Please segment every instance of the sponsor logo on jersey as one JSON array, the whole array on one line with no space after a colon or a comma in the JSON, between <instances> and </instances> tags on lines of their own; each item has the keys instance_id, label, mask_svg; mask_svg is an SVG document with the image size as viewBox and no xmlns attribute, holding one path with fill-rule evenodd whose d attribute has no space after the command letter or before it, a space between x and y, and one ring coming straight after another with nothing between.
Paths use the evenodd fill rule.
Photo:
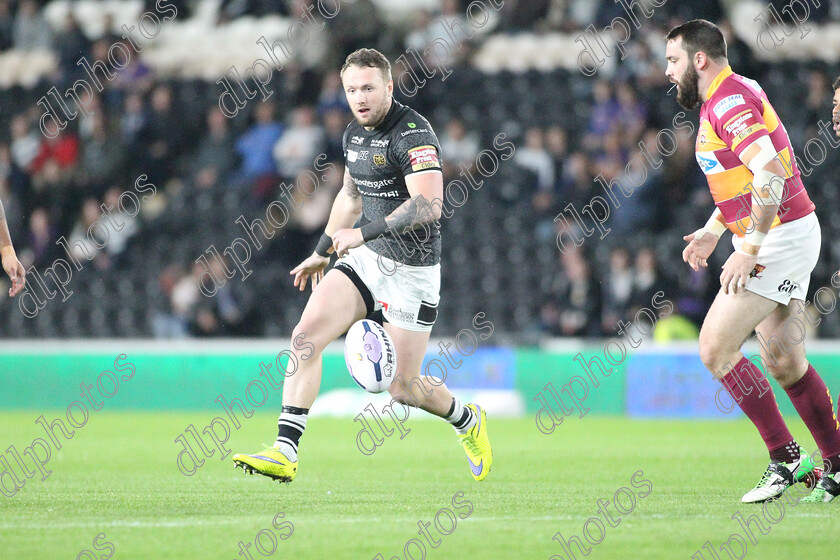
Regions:
<instances>
[{"instance_id":1,"label":"sponsor logo on jersey","mask_svg":"<svg viewBox=\"0 0 840 560\"><path fill-rule=\"evenodd\" d=\"M367 160L369 156L369 151L366 150L358 152L354 150L348 150L347 156L348 162L355 162L358 160Z\"/></svg>"},{"instance_id":2,"label":"sponsor logo on jersey","mask_svg":"<svg viewBox=\"0 0 840 560\"><path fill-rule=\"evenodd\" d=\"M371 147L386 147L389 145L390 139L375 139L370 142Z\"/></svg>"},{"instance_id":3,"label":"sponsor logo on jersey","mask_svg":"<svg viewBox=\"0 0 840 560\"><path fill-rule=\"evenodd\" d=\"M784 292L789 294L792 293L793 289L797 289L799 287L798 283L790 281L789 279L785 279L782 284L780 284L777 288L779 292Z\"/></svg>"},{"instance_id":4,"label":"sponsor logo on jersey","mask_svg":"<svg viewBox=\"0 0 840 560\"><path fill-rule=\"evenodd\" d=\"M374 154L373 157L373 163L376 165L380 166L385 165L386 161L386 159L384 155L380 154Z\"/></svg>"},{"instance_id":5,"label":"sponsor logo on jersey","mask_svg":"<svg viewBox=\"0 0 840 560\"><path fill-rule=\"evenodd\" d=\"M391 178L375 181L353 178L354 184L374 189L379 189L383 187L391 185L394 183L395 179Z\"/></svg>"},{"instance_id":6,"label":"sponsor logo on jersey","mask_svg":"<svg viewBox=\"0 0 840 560\"><path fill-rule=\"evenodd\" d=\"M351 139L351 143L360 145L364 143L364 138L359 136L352 136Z\"/></svg>"},{"instance_id":7,"label":"sponsor logo on jersey","mask_svg":"<svg viewBox=\"0 0 840 560\"><path fill-rule=\"evenodd\" d=\"M702 157L699 152L695 154L697 162L703 172L707 175L719 173L726 170L724 168L717 159L713 152L703 152Z\"/></svg>"},{"instance_id":8,"label":"sponsor logo on jersey","mask_svg":"<svg viewBox=\"0 0 840 560\"><path fill-rule=\"evenodd\" d=\"M716 116L720 118L727 112L736 106L746 104L742 94L736 94L725 97L714 106L713 111Z\"/></svg>"},{"instance_id":9,"label":"sponsor logo on jersey","mask_svg":"<svg viewBox=\"0 0 840 560\"><path fill-rule=\"evenodd\" d=\"M753 116L752 111L745 111L740 113L731 119L724 127L727 133L734 135L736 135L744 130L747 126L746 121Z\"/></svg>"},{"instance_id":10,"label":"sponsor logo on jersey","mask_svg":"<svg viewBox=\"0 0 840 560\"><path fill-rule=\"evenodd\" d=\"M418 147L408 150L408 154L413 172L432 168L439 168L440 166L436 148L433 146L427 145Z\"/></svg>"},{"instance_id":11,"label":"sponsor logo on jersey","mask_svg":"<svg viewBox=\"0 0 840 560\"><path fill-rule=\"evenodd\" d=\"M420 129L414 129L406 131L401 132L401 136L404 137L410 134L426 132L428 132L428 129L422 128Z\"/></svg>"},{"instance_id":12,"label":"sponsor logo on jersey","mask_svg":"<svg viewBox=\"0 0 840 560\"><path fill-rule=\"evenodd\" d=\"M749 273L749 278L756 278L761 279L760 275L766 268L764 265L756 264L753 270Z\"/></svg>"},{"instance_id":13,"label":"sponsor logo on jersey","mask_svg":"<svg viewBox=\"0 0 840 560\"><path fill-rule=\"evenodd\" d=\"M410 122L406 124L408 127L414 129L416 126L416 124L412 122Z\"/></svg>"}]
</instances>

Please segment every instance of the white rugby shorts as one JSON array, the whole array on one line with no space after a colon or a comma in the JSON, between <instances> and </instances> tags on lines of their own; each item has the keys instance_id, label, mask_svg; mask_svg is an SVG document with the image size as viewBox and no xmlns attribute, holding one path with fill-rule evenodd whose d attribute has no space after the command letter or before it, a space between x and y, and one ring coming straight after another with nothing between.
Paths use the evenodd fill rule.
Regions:
<instances>
[{"instance_id":1,"label":"white rugby shorts","mask_svg":"<svg viewBox=\"0 0 840 560\"><path fill-rule=\"evenodd\" d=\"M412 266L396 262L389 258L378 254L363 245L348 251L347 255L336 262L335 269L345 273L359 290L366 304L368 314L381 310L386 321L401 328L411 331L430 332L436 319L440 295L440 264L429 266Z\"/></svg>"},{"instance_id":2,"label":"white rugby shorts","mask_svg":"<svg viewBox=\"0 0 840 560\"><path fill-rule=\"evenodd\" d=\"M813 212L794 221L783 223L770 230L760 248L756 266L746 284L746 289L752 292L787 306L791 298L805 300L812 272L818 260L821 244L821 231L817 215ZM744 237L732 236L733 247L738 251L744 241Z\"/></svg>"}]
</instances>

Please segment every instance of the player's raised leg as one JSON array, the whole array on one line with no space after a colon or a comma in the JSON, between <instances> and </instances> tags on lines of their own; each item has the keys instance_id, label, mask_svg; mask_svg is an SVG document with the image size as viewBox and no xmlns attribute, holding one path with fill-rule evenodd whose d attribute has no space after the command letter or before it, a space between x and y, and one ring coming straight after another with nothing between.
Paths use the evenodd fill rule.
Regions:
<instances>
[{"instance_id":1,"label":"player's raised leg","mask_svg":"<svg viewBox=\"0 0 840 560\"><path fill-rule=\"evenodd\" d=\"M788 306L779 306L755 329L763 340L769 342L762 346L762 360L768 371L785 390L803 421L808 428L822 453L824 474L810 496L803 501L817 502L830 501L840 494L840 487L837 483L840 478L840 429L829 390L815 369L807 360L803 340L795 344L785 332L787 320L800 314L804 303L798 299L791 299Z\"/></svg>"},{"instance_id":2,"label":"player's raised leg","mask_svg":"<svg viewBox=\"0 0 840 560\"><path fill-rule=\"evenodd\" d=\"M488 436L485 411L475 404L462 404L460 400L450 392L442 380L434 382L428 377L421 375L421 368L430 335L429 331L421 332L404 329L387 322L385 327L395 346L397 357L397 376L388 391L397 402L422 409L448 421L459 435L460 441L466 452L473 477L479 481L483 480L489 472L492 464L492 451Z\"/></svg>"},{"instance_id":3,"label":"player's raised leg","mask_svg":"<svg viewBox=\"0 0 840 560\"><path fill-rule=\"evenodd\" d=\"M309 410L319 391L322 372L322 352L327 345L348 330L351 325L365 316L366 306L356 286L343 272L334 269L329 272L314 290L292 335L291 353L296 365L294 373L285 379L283 390L283 407L278 422L278 438L273 446L255 455L237 454L233 457L235 464L249 472L255 472L283 482L290 482L296 476L298 443L305 429Z\"/></svg>"},{"instance_id":4,"label":"player's raised leg","mask_svg":"<svg viewBox=\"0 0 840 560\"><path fill-rule=\"evenodd\" d=\"M742 502L748 503L765 501L781 494L791 485L811 473L813 466L808 455L801 450L788 429L780 412L773 392L766 378L759 368L744 356L740 348L756 326L764 321L779 307L778 303L743 289L735 293L719 292L707 315L700 333L700 357L704 364L724 385L734 400L756 427L767 447L770 457L770 463L756 486L742 497Z\"/></svg>"}]
</instances>

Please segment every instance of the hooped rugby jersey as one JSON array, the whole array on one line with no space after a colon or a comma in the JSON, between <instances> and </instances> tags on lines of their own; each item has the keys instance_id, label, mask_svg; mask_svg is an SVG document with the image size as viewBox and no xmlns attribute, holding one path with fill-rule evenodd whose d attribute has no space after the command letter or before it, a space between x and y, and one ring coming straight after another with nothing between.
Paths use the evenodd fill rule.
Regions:
<instances>
[{"instance_id":1,"label":"hooped rugby jersey","mask_svg":"<svg viewBox=\"0 0 840 560\"><path fill-rule=\"evenodd\" d=\"M354 183L362 196L363 215L360 224L372 222L387 216L411 197L405 182L405 177L417 173L441 172L440 146L436 135L428 121L413 109L392 99L392 104L381 124L372 130L367 130L354 119L348 126L343 136L343 147L347 168ZM367 242L366 246L375 252L400 263L415 266L432 266L440 262L441 250L440 228L436 221L429 225L429 231L420 226L410 234L393 235L389 233Z\"/></svg>"},{"instance_id":2,"label":"hooped rugby jersey","mask_svg":"<svg viewBox=\"0 0 840 560\"><path fill-rule=\"evenodd\" d=\"M751 226L752 188L753 173L740 161L739 155L760 137L769 136L774 147L779 153L781 162L786 171L784 191L778 214L771 227L800 218L812 212L815 207L803 186L788 134L760 85L755 81L736 74L727 66L710 85L706 93L707 101L701 106L699 127L695 149L697 162L706 176L715 204L721 211L729 229L736 235L743 237Z\"/></svg>"}]
</instances>

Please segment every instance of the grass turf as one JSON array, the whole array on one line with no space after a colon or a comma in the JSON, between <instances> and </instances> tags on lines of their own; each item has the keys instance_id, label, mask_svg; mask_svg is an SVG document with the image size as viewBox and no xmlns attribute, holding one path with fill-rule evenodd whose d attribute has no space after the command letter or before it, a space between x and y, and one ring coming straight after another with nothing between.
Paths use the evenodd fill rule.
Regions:
<instances>
[{"instance_id":1,"label":"grass turf","mask_svg":"<svg viewBox=\"0 0 840 560\"><path fill-rule=\"evenodd\" d=\"M391 436L370 456L361 455L354 441L360 425L349 419L311 419L302 445L298 479L286 486L233 469L230 457L220 462L218 450L192 478L177 471L175 438L191 422L201 430L217 413L95 413L47 464L54 472L43 482L37 474L12 498L0 496L0 559L73 558L85 549L94 552L79 558L107 557L107 552L94 550L93 538L104 532L99 549L112 542L118 559L247 558L239 553L239 542L252 543L260 530L269 530L277 537L287 534L271 527L275 515L282 512L295 531L267 557L251 546L252 558L341 559L404 558L405 542L418 536L418 521L431 522L429 533L441 543L436 549L425 545L428 560L461 558L528 559L569 558L552 535L580 536L587 519L599 516L607 534L588 556L593 559L690 559L708 539L716 548L743 529L731 516L737 512L762 515L761 507L740 504L740 495L755 483L766 465L766 455L754 429L746 420L731 422L648 421L600 417L568 418L549 436L538 432L532 419L489 419L488 428L494 448L493 473L482 483L474 482L454 433L444 422L410 420L406 437ZM752 523L757 543L748 542L743 556L736 541L735 554L748 558L835 557L837 545L830 539L831 528L840 517L839 502L825 505L784 505L784 517L764 534ZM43 432L33 412L1 412L0 446L15 445L19 452ZM230 436L232 450L253 453L272 442L276 416L258 413ZM451 498L461 490L473 511L446 537L434 528L435 513L446 507L464 516L469 508L454 509ZM637 498L634 508L627 493L619 499L629 514L618 514L612 504L607 508L619 526L611 527L599 512L598 499L610 502L620 487L627 487ZM641 469L654 488L648 497L638 498L646 489L631 486L631 475ZM810 450L815 446L800 421L791 421L792 430ZM590 538L600 538L597 522L589 522ZM261 543L270 552L271 540L264 532ZM415 560L421 558L419 548L409 547ZM585 556L573 547L577 559Z\"/></svg>"}]
</instances>

